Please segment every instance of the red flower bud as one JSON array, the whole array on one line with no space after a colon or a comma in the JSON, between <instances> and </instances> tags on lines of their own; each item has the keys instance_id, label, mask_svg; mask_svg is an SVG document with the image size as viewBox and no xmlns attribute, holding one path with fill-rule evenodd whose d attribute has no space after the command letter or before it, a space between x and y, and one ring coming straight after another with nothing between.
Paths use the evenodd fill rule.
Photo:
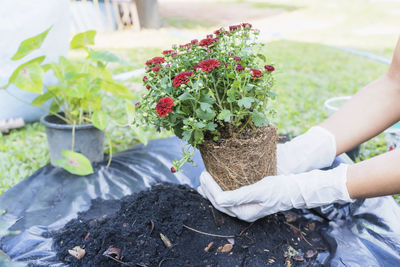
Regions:
<instances>
[{"instance_id":1,"label":"red flower bud","mask_svg":"<svg viewBox=\"0 0 400 267\"><path fill-rule=\"evenodd\" d=\"M135 106L139 106L140 104L140 102L136 102L135 105Z\"/></svg>"},{"instance_id":2,"label":"red flower bud","mask_svg":"<svg viewBox=\"0 0 400 267\"><path fill-rule=\"evenodd\" d=\"M236 61L241 61L241 58L239 57L234 56L236 57L232 58Z\"/></svg>"},{"instance_id":3,"label":"red flower bud","mask_svg":"<svg viewBox=\"0 0 400 267\"><path fill-rule=\"evenodd\" d=\"M265 70L266 70L270 72L274 71L276 69L272 66L270 65L266 65L264 66Z\"/></svg>"},{"instance_id":4,"label":"red flower bud","mask_svg":"<svg viewBox=\"0 0 400 267\"><path fill-rule=\"evenodd\" d=\"M147 81L148 79L148 77L146 76L143 77L143 82Z\"/></svg>"},{"instance_id":5,"label":"red flower bud","mask_svg":"<svg viewBox=\"0 0 400 267\"><path fill-rule=\"evenodd\" d=\"M244 70L244 68L241 64L237 64L239 65L236 65L236 70L240 72Z\"/></svg>"},{"instance_id":6,"label":"red flower bud","mask_svg":"<svg viewBox=\"0 0 400 267\"><path fill-rule=\"evenodd\" d=\"M176 169L172 166L170 170L171 170L172 173L175 173L176 171Z\"/></svg>"},{"instance_id":7,"label":"red flower bud","mask_svg":"<svg viewBox=\"0 0 400 267\"><path fill-rule=\"evenodd\" d=\"M158 72L161 68L162 67L158 65L151 68L151 70L155 72Z\"/></svg>"}]
</instances>

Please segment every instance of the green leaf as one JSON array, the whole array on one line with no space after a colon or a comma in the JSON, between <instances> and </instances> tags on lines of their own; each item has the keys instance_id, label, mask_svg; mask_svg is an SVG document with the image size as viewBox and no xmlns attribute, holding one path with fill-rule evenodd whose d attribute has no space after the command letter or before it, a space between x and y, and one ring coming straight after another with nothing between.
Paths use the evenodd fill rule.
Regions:
<instances>
[{"instance_id":1,"label":"green leaf","mask_svg":"<svg viewBox=\"0 0 400 267\"><path fill-rule=\"evenodd\" d=\"M54 99L51 104L49 109L50 111L50 113L58 113L58 112L60 108L58 104Z\"/></svg>"},{"instance_id":2,"label":"green leaf","mask_svg":"<svg viewBox=\"0 0 400 267\"><path fill-rule=\"evenodd\" d=\"M122 64L127 64L127 62L120 58L116 55L108 51L96 51L92 50L94 51L89 51L89 57L94 60L100 61L111 62L116 62Z\"/></svg>"},{"instance_id":3,"label":"green leaf","mask_svg":"<svg viewBox=\"0 0 400 267\"><path fill-rule=\"evenodd\" d=\"M83 155L79 153L68 150L63 150L61 154L65 157L56 161L56 165L57 165L63 168L69 172L73 174L79 175L83 176L91 174L94 172L91 164L89 160Z\"/></svg>"},{"instance_id":4,"label":"green leaf","mask_svg":"<svg viewBox=\"0 0 400 267\"><path fill-rule=\"evenodd\" d=\"M236 80L232 83L232 86L230 86L234 89L238 89L239 88L241 84L240 81Z\"/></svg>"},{"instance_id":5,"label":"green leaf","mask_svg":"<svg viewBox=\"0 0 400 267\"><path fill-rule=\"evenodd\" d=\"M227 91L228 102L231 103L235 101L236 99L236 90L232 88L228 90Z\"/></svg>"},{"instance_id":6,"label":"green leaf","mask_svg":"<svg viewBox=\"0 0 400 267\"><path fill-rule=\"evenodd\" d=\"M197 129L197 130L194 131L194 139L195 143L202 143L202 142L204 139L204 135L202 130Z\"/></svg>"},{"instance_id":7,"label":"green leaf","mask_svg":"<svg viewBox=\"0 0 400 267\"><path fill-rule=\"evenodd\" d=\"M14 60L18 60L24 57L33 51L40 48L48 33L52 27L49 27L47 30L35 36L25 40L21 42L21 43L17 51L11 59Z\"/></svg>"},{"instance_id":8,"label":"green leaf","mask_svg":"<svg viewBox=\"0 0 400 267\"><path fill-rule=\"evenodd\" d=\"M266 57L262 54L257 54L258 57L264 61L266 61Z\"/></svg>"},{"instance_id":9,"label":"green leaf","mask_svg":"<svg viewBox=\"0 0 400 267\"><path fill-rule=\"evenodd\" d=\"M201 110L208 112L212 112L211 108L212 106L211 104L203 102L200 102L200 106Z\"/></svg>"},{"instance_id":10,"label":"green leaf","mask_svg":"<svg viewBox=\"0 0 400 267\"><path fill-rule=\"evenodd\" d=\"M190 130L188 131L184 131L182 135L182 140L186 141L187 142L189 141L192 135L192 132L194 131Z\"/></svg>"},{"instance_id":11,"label":"green leaf","mask_svg":"<svg viewBox=\"0 0 400 267\"><path fill-rule=\"evenodd\" d=\"M223 110L219 113L217 118L218 120L222 120L226 122L229 122L230 120L231 114L230 110L227 110L225 109Z\"/></svg>"},{"instance_id":12,"label":"green leaf","mask_svg":"<svg viewBox=\"0 0 400 267\"><path fill-rule=\"evenodd\" d=\"M257 111L253 111L251 115L252 117L252 121L253 121L255 126L260 127L264 126L265 125L269 124L269 122L264 113Z\"/></svg>"},{"instance_id":13,"label":"green leaf","mask_svg":"<svg viewBox=\"0 0 400 267\"><path fill-rule=\"evenodd\" d=\"M197 122L196 125L197 128L201 129L205 127L206 125L205 124L201 122Z\"/></svg>"},{"instance_id":14,"label":"green leaf","mask_svg":"<svg viewBox=\"0 0 400 267\"><path fill-rule=\"evenodd\" d=\"M102 87L103 89L112 93L118 97L122 98L131 99L133 98L133 95L131 91L125 86L120 84L113 81L103 80L102 83Z\"/></svg>"},{"instance_id":15,"label":"green leaf","mask_svg":"<svg viewBox=\"0 0 400 267\"><path fill-rule=\"evenodd\" d=\"M178 99L182 101L190 99L192 99L192 97L188 92L184 92L183 94L178 97Z\"/></svg>"},{"instance_id":16,"label":"green leaf","mask_svg":"<svg viewBox=\"0 0 400 267\"><path fill-rule=\"evenodd\" d=\"M199 100L199 102L208 103L208 104L212 104L216 101L215 100L211 95L207 94L202 94Z\"/></svg>"},{"instance_id":17,"label":"green leaf","mask_svg":"<svg viewBox=\"0 0 400 267\"><path fill-rule=\"evenodd\" d=\"M209 122L207 125L206 129L210 131L215 131L215 130L217 126L218 125L212 122Z\"/></svg>"},{"instance_id":18,"label":"green leaf","mask_svg":"<svg viewBox=\"0 0 400 267\"><path fill-rule=\"evenodd\" d=\"M24 66L18 70L18 73L13 77L13 76L9 79L13 78L14 79L13 83L20 89L29 92L37 93L42 94L43 90L42 78L44 74L44 72L42 68L37 62L34 62Z\"/></svg>"},{"instance_id":19,"label":"green leaf","mask_svg":"<svg viewBox=\"0 0 400 267\"><path fill-rule=\"evenodd\" d=\"M76 34L73 38L70 44L70 48L73 49L78 49L80 48L87 49L88 44L89 45L94 45L94 40L96 35L96 31L92 30L90 30L88 31Z\"/></svg>"},{"instance_id":20,"label":"green leaf","mask_svg":"<svg viewBox=\"0 0 400 267\"><path fill-rule=\"evenodd\" d=\"M31 104L34 106L40 106L44 104L46 102L53 97L54 97L54 90L50 90L48 91L47 91L41 95L40 95L33 100Z\"/></svg>"},{"instance_id":21,"label":"green leaf","mask_svg":"<svg viewBox=\"0 0 400 267\"><path fill-rule=\"evenodd\" d=\"M9 80L8 84L2 87L3 89L7 88L10 84L14 83L16 79L19 74L20 70L24 68L25 66L36 63L39 64L41 64L45 58L45 56L41 56L33 59L17 67L11 75L9 79Z\"/></svg>"},{"instance_id":22,"label":"green leaf","mask_svg":"<svg viewBox=\"0 0 400 267\"><path fill-rule=\"evenodd\" d=\"M252 106L251 105L255 100L254 98L250 97L245 97L243 98L238 101L238 105L241 106L243 106L248 109Z\"/></svg>"},{"instance_id":23,"label":"green leaf","mask_svg":"<svg viewBox=\"0 0 400 267\"><path fill-rule=\"evenodd\" d=\"M91 120L94 126L100 130L104 130L106 128L107 124L107 117L105 112L101 110L98 110L93 113Z\"/></svg>"},{"instance_id":24,"label":"green leaf","mask_svg":"<svg viewBox=\"0 0 400 267\"><path fill-rule=\"evenodd\" d=\"M212 109L211 112L207 112L200 110L202 109L197 109L196 112L197 117L203 120L208 120L206 121L212 120L215 116L216 115L214 111Z\"/></svg>"}]
</instances>

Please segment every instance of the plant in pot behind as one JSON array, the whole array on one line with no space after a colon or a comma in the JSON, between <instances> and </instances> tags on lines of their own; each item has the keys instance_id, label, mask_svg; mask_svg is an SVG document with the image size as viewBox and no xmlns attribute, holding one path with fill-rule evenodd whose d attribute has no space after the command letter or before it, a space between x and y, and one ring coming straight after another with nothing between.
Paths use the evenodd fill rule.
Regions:
<instances>
[{"instance_id":1,"label":"plant in pot behind","mask_svg":"<svg viewBox=\"0 0 400 267\"><path fill-rule=\"evenodd\" d=\"M163 51L163 57L154 57L146 62L146 73L143 80L148 92L144 97L139 107L142 122L149 123L172 131L180 138L190 144L183 151L182 159L173 161L172 173L176 171L186 162L190 162L195 148L199 148L207 169L224 190L230 190L253 183L266 176L276 174L276 143L278 138L276 128L269 124L267 116L271 116L274 112L267 104L276 96L272 91L274 66L261 64L266 59L259 51L262 45L256 42L259 32L246 22L240 25L229 26L229 31L222 28L209 35L203 40L193 40L189 43L174 47L170 50Z\"/></svg>"},{"instance_id":2,"label":"plant in pot behind","mask_svg":"<svg viewBox=\"0 0 400 267\"><path fill-rule=\"evenodd\" d=\"M104 138L109 116L103 111L102 100L109 93L121 98L131 99L133 95L129 89L113 80L111 73L106 68L109 62L122 63L119 58L110 52L93 50L90 45L94 45L95 31L87 31L74 36L70 44L71 49L84 51L84 59L70 60L61 56L57 62L44 62L45 56L36 57L20 65L12 74L7 85L2 88L6 88L12 84L25 91L41 94L31 102L35 106L40 106L51 100L49 115L43 117L41 121L46 127L50 153L51 163L62 167L73 174L86 175L93 172L91 162L102 161L104 153ZM12 60L19 60L35 50L40 48L50 29L22 42ZM47 87L48 91L43 91L43 74L51 71L57 79L57 83Z\"/></svg>"}]
</instances>

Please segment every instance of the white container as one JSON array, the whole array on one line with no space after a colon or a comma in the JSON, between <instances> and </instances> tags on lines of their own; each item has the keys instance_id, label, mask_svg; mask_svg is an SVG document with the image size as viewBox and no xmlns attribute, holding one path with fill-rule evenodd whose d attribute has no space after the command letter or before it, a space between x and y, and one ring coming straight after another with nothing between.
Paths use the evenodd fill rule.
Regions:
<instances>
[{"instance_id":1,"label":"white container","mask_svg":"<svg viewBox=\"0 0 400 267\"><path fill-rule=\"evenodd\" d=\"M325 107L328 111L328 115L330 116L334 113L345 103L349 100L350 100L352 96L341 96L337 97L334 97L329 99L325 101L324 105Z\"/></svg>"}]
</instances>

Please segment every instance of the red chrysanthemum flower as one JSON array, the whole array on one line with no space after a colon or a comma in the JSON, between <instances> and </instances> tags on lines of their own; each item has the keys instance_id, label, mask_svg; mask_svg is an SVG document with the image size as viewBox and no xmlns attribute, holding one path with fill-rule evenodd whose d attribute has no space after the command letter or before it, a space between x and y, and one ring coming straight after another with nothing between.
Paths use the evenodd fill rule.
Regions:
<instances>
[{"instance_id":1,"label":"red chrysanthemum flower","mask_svg":"<svg viewBox=\"0 0 400 267\"><path fill-rule=\"evenodd\" d=\"M241 58L240 57L236 57L236 56L232 59L236 61L241 61Z\"/></svg>"},{"instance_id":2,"label":"red chrysanthemum flower","mask_svg":"<svg viewBox=\"0 0 400 267\"><path fill-rule=\"evenodd\" d=\"M191 44L194 45L198 43L198 41L199 40L195 39L191 41Z\"/></svg>"},{"instance_id":3,"label":"red chrysanthemum flower","mask_svg":"<svg viewBox=\"0 0 400 267\"><path fill-rule=\"evenodd\" d=\"M216 29L218 30L214 31L214 34L219 35L227 34L228 32L223 29L225 28L219 28L221 29Z\"/></svg>"},{"instance_id":4,"label":"red chrysanthemum flower","mask_svg":"<svg viewBox=\"0 0 400 267\"><path fill-rule=\"evenodd\" d=\"M273 66L269 65L265 65L264 67L267 71L271 72L275 70L275 68Z\"/></svg>"},{"instance_id":5,"label":"red chrysanthemum flower","mask_svg":"<svg viewBox=\"0 0 400 267\"><path fill-rule=\"evenodd\" d=\"M155 57L151 59L146 61L146 65L160 64L165 62L165 61L164 57Z\"/></svg>"},{"instance_id":6,"label":"red chrysanthemum flower","mask_svg":"<svg viewBox=\"0 0 400 267\"><path fill-rule=\"evenodd\" d=\"M180 73L175 76L173 80L173 86L177 88L179 86L182 84L187 84L189 82L189 78L187 77L191 77L193 75L193 71L186 71L181 73Z\"/></svg>"},{"instance_id":7,"label":"red chrysanthemum flower","mask_svg":"<svg viewBox=\"0 0 400 267\"><path fill-rule=\"evenodd\" d=\"M253 73L253 78L254 80L258 78L263 76L264 75L262 71L255 69L250 69Z\"/></svg>"},{"instance_id":8,"label":"red chrysanthemum flower","mask_svg":"<svg viewBox=\"0 0 400 267\"><path fill-rule=\"evenodd\" d=\"M204 72L208 73L209 72L217 67L221 66L220 65L220 61L213 59L208 59L201 61L198 65L200 66L203 71Z\"/></svg>"},{"instance_id":9,"label":"red chrysanthemum flower","mask_svg":"<svg viewBox=\"0 0 400 267\"><path fill-rule=\"evenodd\" d=\"M173 50L165 50L161 53L164 55L169 55L173 53L175 51Z\"/></svg>"},{"instance_id":10,"label":"red chrysanthemum flower","mask_svg":"<svg viewBox=\"0 0 400 267\"><path fill-rule=\"evenodd\" d=\"M178 53L175 52L171 54L171 57L174 57L178 56Z\"/></svg>"},{"instance_id":11,"label":"red chrysanthemum flower","mask_svg":"<svg viewBox=\"0 0 400 267\"><path fill-rule=\"evenodd\" d=\"M171 111L172 113L172 106L174 106L174 103L172 98L168 97L164 97L159 100L156 106L156 110L159 117L166 117Z\"/></svg>"},{"instance_id":12,"label":"red chrysanthemum flower","mask_svg":"<svg viewBox=\"0 0 400 267\"><path fill-rule=\"evenodd\" d=\"M146 76L143 77L143 82L147 81L148 79L148 77Z\"/></svg>"},{"instance_id":13,"label":"red chrysanthemum flower","mask_svg":"<svg viewBox=\"0 0 400 267\"><path fill-rule=\"evenodd\" d=\"M207 38L213 38L213 36L214 35L210 34L205 37Z\"/></svg>"},{"instance_id":14,"label":"red chrysanthemum flower","mask_svg":"<svg viewBox=\"0 0 400 267\"><path fill-rule=\"evenodd\" d=\"M151 70L155 72L158 72L161 68L162 67L158 65L151 68Z\"/></svg>"},{"instance_id":15,"label":"red chrysanthemum flower","mask_svg":"<svg viewBox=\"0 0 400 267\"><path fill-rule=\"evenodd\" d=\"M202 39L199 44L199 46L209 46L213 44L216 40L211 38L205 38L207 39Z\"/></svg>"},{"instance_id":16,"label":"red chrysanthemum flower","mask_svg":"<svg viewBox=\"0 0 400 267\"><path fill-rule=\"evenodd\" d=\"M248 23L243 23L240 25L244 28L247 28L248 26L248 29L252 28L252 24Z\"/></svg>"},{"instance_id":17,"label":"red chrysanthemum flower","mask_svg":"<svg viewBox=\"0 0 400 267\"><path fill-rule=\"evenodd\" d=\"M241 28L241 25L231 25L233 26L229 26L229 30L231 31L235 31Z\"/></svg>"},{"instance_id":18,"label":"red chrysanthemum flower","mask_svg":"<svg viewBox=\"0 0 400 267\"><path fill-rule=\"evenodd\" d=\"M239 65L236 65L236 70L240 72L244 70L244 68L241 64L237 64Z\"/></svg>"}]
</instances>

